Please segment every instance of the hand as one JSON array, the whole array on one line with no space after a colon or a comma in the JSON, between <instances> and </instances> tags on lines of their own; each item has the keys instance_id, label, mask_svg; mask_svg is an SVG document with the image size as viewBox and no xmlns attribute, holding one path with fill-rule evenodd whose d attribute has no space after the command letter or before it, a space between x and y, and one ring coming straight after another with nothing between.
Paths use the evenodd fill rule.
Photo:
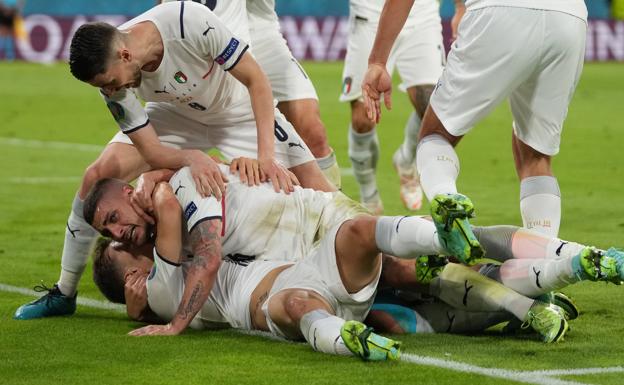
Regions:
<instances>
[{"instance_id":1,"label":"hand","mask_svg":"<svg viewBox=\"0 0 624 385\"><path fill-rule=\"evenodd\" d=\"M299 182L294 174L288 170L273 158L263 158L261 157L258 162L260 166L260 171L264 173L268 179L270 179L273 185L275 192L282 190L288 194L294 190L293 185L299 185Z\"/></svg>"},{"instance_id":2,"label":"hand","mask_svg":"<svg viewBox=\"0 0 624 385\"><path fill-rule=\"evenodd\" d=\"M454 15L452 18L451 22L452 34L452 38L451 40L452 42L456 40L458 35L458 29L460 22L462 18L465 13L465 5L456 3L456 7Z\"/></svg>"},{"instance_id":3,"label":"hand","mask_svg":"<svg viewBox=\"0 0 624 385\"><path fill-rule=\"evenodd\" d=\"M364 102L367 111L367 115L370 120L376 123L379 123L381 113L380 104L380 100L382 96L386 107L389 111L391 108L391 102L392 84L390 75L389 75L385 66L378 63L370 63L362 83L362 90Z\"/></svg>"},{"instance_id":4,"label":"hand","mask_svg":"<svg viewBox=\"0 0 624 385\"><path fill-rule=\"evenodd\" d=\"M242 183L247 183L248 186L259 185L261 181L266 180L266 176L262 170L260 170L259 164L257 160L243 157L239 157L234 159L230 165L230 171L234 173L238 172L240 179Z\"/></svg>"},{"instance_id":5,"label":"hand","mask_svg":"<svg viewBox=\"0 0 624 385\"><path fill-rule=\"evenodd\" d=\"M180 334L181 330L176 329L169 323L165 325L150 325L136 329L128 333L129 335L134 336L143 336L166 335L176 335Z\"/></svg>"},{"instance_id":6,"label":"hand","mask_svg":"<svg viewBox=\"0 0 624 385\"><path fill-rule=\"evenodd\" d=\"M156 224L153 218L149 213L153 212L152 194L156 184L156 180L152 179L150 173L144 173L139 176L136 186L130 198L131 204L139 216L151 224Z\"/></svg>"},{"instance_id":7,"label":"hand","mask_svg":"<svg viewBox=\"0 0 624 385\"><path fill-rule=\"evenodd\" d=\"M227 179L220 170L214 160L202 152L198 151L192 160L190 167L190 170L195 182L197 190L202 197L207 197L212 194L220 201L225 191L225 185Z\"/></svg>"},{"instance_id":8,"label":"hand","mask_svg":"<svg viewBox=\"0 0 624 385\"><path fill-rule=\"evenodd\" d=\"M124 292L126 301L127 313L129 317L136 320L140 320L143 312L147 306L148 303L147 298L147 293L146 284L147 276L140 274L136 271L130 273L130 275L126 280L124 287Z\"/></svg>"}]
</instances>

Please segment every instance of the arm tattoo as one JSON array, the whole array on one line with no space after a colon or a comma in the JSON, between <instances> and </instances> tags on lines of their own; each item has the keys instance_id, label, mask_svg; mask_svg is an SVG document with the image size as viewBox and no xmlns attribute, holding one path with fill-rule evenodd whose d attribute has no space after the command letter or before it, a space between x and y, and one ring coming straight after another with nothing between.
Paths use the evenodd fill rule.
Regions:
<instances>
[{"instance_id":1,"label":"arm tattoo","mask_svg":"<svg viewBox=\"0 0 624 385\"><path fill-rule=\"evenodd\" d=\"M182 319L186 319L195 315L194 309L199 298L201 292L203 288L203 283L200 281L195 287L186 305L182 311L181 316ZM201 304L200 307L201 309Z\"/></svg>"}]
</instances>

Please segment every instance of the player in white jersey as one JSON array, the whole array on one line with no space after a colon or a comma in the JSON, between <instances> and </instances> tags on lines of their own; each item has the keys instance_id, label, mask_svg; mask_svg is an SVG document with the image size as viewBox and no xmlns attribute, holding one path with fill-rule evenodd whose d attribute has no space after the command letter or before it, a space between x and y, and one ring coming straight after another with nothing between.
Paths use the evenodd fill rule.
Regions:
<instances>
[{"instance_id":1,"label":"player in white jersey","mask_svg":"<svg viewBox=\"0 0 624 385\"><path fill-rule=\"evenodd\" d=\"M587 10L583 0L469 0L446 66L433 94L422 124L417 152L417 166L424 191L434 210L454 209L453 227L447 226L457 237L457 246L466 261L483 254L470 231L467 220L472 214L473 208L469 198L457 193L456 181L459 171L459 161L453 147L474 125L508 97L513 117L512 145L517 174L520 180L520 206L524 226L557 235L560 223L560 190L551 168L551 157L558 153L563 122L583 65L587 23ZM378 122L380 114L380 98L383 93L386 107L390 107L390 78L385 68L390 48L407 16L413 0L389 0L384 7L363 87L369 118Z\"/></svg>"},{"instance_id":2,"label":"player in white jersey","mask_svg":"<svg viewBox=\"0 0 624 385\"><path fill-rule=\"evenodd\" d=\"M437 0L417 0L412 8L405 25L393 45L386 66L390 74L397 68L402 80L401 89L407 92L414 109L405 126L404 140L393 156L393 163L399 175L401 184L400 197L408 210L418 210L422 203L422 190L419 183L415 160L417 140L420 123L434 87L444 67L445 57L442 38L442 29ZM380 214L384 209L378 190L376 179L376 167L379 154L379 145L374 123L367 118L365 106L362 100L361 84L366 70L367 57L371 51L384 0L350 0L348 44L342 78L343 84L340 102L350 102L351 112L351 120L348 133L349 143L349 154L355 176L360 188L360 201L374 213Z\"/></svg>"},{"instance_id":3,"label":"player in white jersey","mask_svg":"<svg viewBox=\"0 0 624 385\"><path fill-rule=\"evenodd\" d=\"M84 222L82 215L83 200L91 186L101 177L115 177L131 180L150 167L178 167L189 165L203 195L214 193L218 198L223 188L223 178L215 164L201 151L217 147L227 158L244 155L261 159L261 167L277 189L292 190L292 181L285 167L292 169L303 185L322 190L334 190L333 186L324 178L307 147L284 117L274 109L269 82L247 50L245 41L231 33L225 24L206 7L191 2L160 5L122 25L119 29L103 23L91 23L81 26L73 37L70 52L70 68L77 78L101 88L101 94L122 131L115 136L97 160L87 168L79 191L74 200L68 221L59 282L44 300L21 307L16 313L16 318L27 319L59 314L72 314L75 310L75 291L86 263L87 254L97 233ZM137 96L148 102L143 108Z\"/></svg>"},{"instance_id":4,"label":"player in white jersey","mask_svg":"<svg viewBox=\"0 0 624 385\"><path fill-rule=\"evenodd\" d=\"M390 254L410 259L419 255L442 252L433 223L418 217L375 217L365 214L366 210L339 192L327 193L296 187L294 192L288 195L275 193L268 182L257 186L248 186L230 174L225 196L219 201L213 196L202 198L188 168L182 168L171 177L167 185L171 191L165 203L170 210L182 210L184 214L188 248L194 256L192 266L186 278L186 289L180 309L193 309L189 312L180 311L172 321L173 329L158 330L163 333L180 333L190 322L189 313L197 313L197 306L207 298L215 278L222 255L237 254L285 259L300 258L307 252L330 230L351 217L353 222L350 228L354 235L366 234L370 244ZM132 187L121 180L113 179L104 179L97 182L85 200L84 217L97 231L118 241L140 245L152 238L153 228L131 204Z\"/></svg>"},{"instance_id":5,"label":"player in white jersey","mask_svg":"<svg viewBox=\"0 0 624 385\"><path fill-rule=\"evenodd\" d=\"M293 56L281 32L278 16L275 11L275 0L247 0L247 10L251 36L251 51L270 81L274 97L278 102L277 107L286 117L309 147L323 173L335 186L340 187L340 172L333 149L329 145L325 127L320 118L320 114L317 94L311 80L303 68Z\"/></svg>"}]
</instances>

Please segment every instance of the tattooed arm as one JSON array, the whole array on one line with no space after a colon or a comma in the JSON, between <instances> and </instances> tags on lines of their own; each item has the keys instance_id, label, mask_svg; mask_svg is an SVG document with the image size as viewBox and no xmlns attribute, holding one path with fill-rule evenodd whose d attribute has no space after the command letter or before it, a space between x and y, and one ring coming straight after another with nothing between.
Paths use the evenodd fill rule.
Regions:
<instances>
[{"instance_id":1,"label":"tattooed arm","mask_svg":"<svg viewBox=\"0 0 624 385\"><path fill-rule=\"evenodd\" d=\"M179 307L172 320L167 325L151 325L135 330L129 334L137 336L146 335L175 335L180 333L189 325L208 297L216 277L221 260L221 218L205 220L196 224L190 232L190 241L194 257L188 269L183 294ZM181 208L169 184L161 183L156 188L154 198L157 223L157 231L156 248L159 256L173 263L179 263L181 258Z\"/></svg>"}]
</instances>

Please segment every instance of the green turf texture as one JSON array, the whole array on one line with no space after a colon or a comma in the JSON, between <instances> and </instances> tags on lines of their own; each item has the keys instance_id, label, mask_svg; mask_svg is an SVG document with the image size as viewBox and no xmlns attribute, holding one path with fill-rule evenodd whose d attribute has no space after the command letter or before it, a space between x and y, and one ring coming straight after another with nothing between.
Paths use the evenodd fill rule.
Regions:
<instances>
[{"instance_id":1,"label":"green turf texture","mask_svg":"<svg viewBox=\"0 0 624 385\"><path fill-rule=\"evenodd\" d=\"M157 338L134 338L124 335L138 324L115 312L79 307L76 316L23 322L11 320L16 308L33 297L0 292L0 383L5 384L115 384L124 383L147 384L291 384L295 383L344 384L434 383L439 384L504 384L505 380L406 363L390 364L366 364L349 357L334 357L314 352L306 345L281 343L230 331L210 332L188 332L179 337ZM587 64L569 111L560 154L552 162L564 196L560 237L602 247L623 246L624 216L624 174L622 106L624 99L624 64ZM0 234L0 283L29 288L43 280L52 285L58 278L65 222L81 175L97 155L98 151L32 148L10 145L0 141ZM481 366L517 370L560 369L623 365L624 360L623 287L596 283L582 283L564 291L577 301L582 313L563 343L547 346L531 338L505 337L493 331L477 336L433 335L401 336L405 352L459 361ZM104 145L116 131L116 125L95 89L72 78L65 64L47 66L21 63L0 63L0 137ZM521 225L518 204L519 187L511 154L511 117L506 103L477 125L458 147L462 168L458 182L459 190L472 198L476 208L475 225L510 224ZM337 102L341 86L341 63L304 63L316 86L330 142L343 168L350 168L347 152L348 105ZM384 110L378 130L381 146L378 181L387 214L404 214L398 193L398 178L392 168L391 155L402 140L404 122L411 111L406 95L395 91L393 111ZM560 377L561 379L597 384L623 384L624 373ZM81 297L103 300L91 282L89 266L79 287ZM20 177L66 177L70 178L44 184L24 184ZM357 199L357 186L352 176L344 176L343 191Z\"/></svg>"}]
</instances>

